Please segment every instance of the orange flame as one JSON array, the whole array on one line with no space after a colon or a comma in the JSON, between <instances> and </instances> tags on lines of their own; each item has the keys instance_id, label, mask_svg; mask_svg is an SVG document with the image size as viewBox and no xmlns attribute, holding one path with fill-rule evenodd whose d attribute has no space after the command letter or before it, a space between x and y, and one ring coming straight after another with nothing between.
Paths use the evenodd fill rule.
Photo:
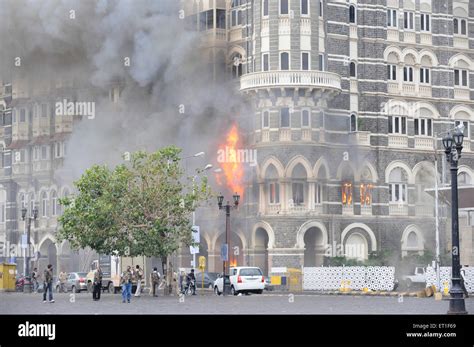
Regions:
<instances>
[{"instance_id":1,"label":"orange flame","mask_svg":"<svg viewBox=\"0 0 474 347\"><path fill-rule=\"evenodd\" d=\"M216 182L221 186L225 186L230 190L232 194L235 193L239 194L242 198L244 190L243 184L244 172L243 164L238 156L239 150L240 140L238 128L236 124L233 124L230 130L227 134L225 142L219 145L219 157L223 157L219 161L222 171L221 173L216 175Z\"/></svg>"}]
</instances>

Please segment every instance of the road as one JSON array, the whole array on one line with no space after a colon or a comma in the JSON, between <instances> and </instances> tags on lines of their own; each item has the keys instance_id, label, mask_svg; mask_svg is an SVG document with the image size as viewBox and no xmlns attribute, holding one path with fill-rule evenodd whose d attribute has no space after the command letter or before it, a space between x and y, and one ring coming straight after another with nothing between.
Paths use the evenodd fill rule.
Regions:
<instances>
[{"instance_id":1,"label":"road","mask_svg":"<svg viewBox=\"0 0 474 347\"><path fill-rule=\"evenodd\" d=\"M184 301L176 296L168 297L153 297L145 293L139 298L132 297L132 303L122 303L120 294L112 294L104 293L100 301L96 302L92 301L91 294L84 293L74 294L66 293L54 294L55 303L43 303L42 294L0 293L0 314L148 314L445 314L448 308L448 301L436 301L432 298L420 298L404 297L402 301L397 297L334 296L330 295L304 294L270 294L218 297L209 293L202 295L184 297ZM468 298L466 302L466 308L470 314L474 314L474 298Z\"/></svg>"}]
</instances>

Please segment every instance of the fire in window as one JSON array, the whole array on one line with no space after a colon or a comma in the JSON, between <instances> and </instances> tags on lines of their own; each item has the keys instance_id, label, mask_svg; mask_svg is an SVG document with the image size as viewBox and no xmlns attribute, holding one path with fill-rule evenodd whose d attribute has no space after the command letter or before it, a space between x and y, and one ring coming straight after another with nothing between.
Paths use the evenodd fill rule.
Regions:
<instances>
[{"instance_id":1,"label":"fire in window","mask_svg":"<svg viewBox=\"0 0 474 347\"><path fill-rule=\"evenodd\" d=\"M352 196L353 194L352 183L348 182L346 182L342 184L342 204L345 205L352 205Z\"/></svg>"},{"instance_id":2,"label":"fire in window","mask_svg":"<svg viewBox=\"0 0 474 347\"><path fill-rule=\"evenodd\" d=\"M361 184L360 187L360 191L361 205L370 206L372 202L372 191L373 185L371 184Z\"/></svg>"}]
</instances>

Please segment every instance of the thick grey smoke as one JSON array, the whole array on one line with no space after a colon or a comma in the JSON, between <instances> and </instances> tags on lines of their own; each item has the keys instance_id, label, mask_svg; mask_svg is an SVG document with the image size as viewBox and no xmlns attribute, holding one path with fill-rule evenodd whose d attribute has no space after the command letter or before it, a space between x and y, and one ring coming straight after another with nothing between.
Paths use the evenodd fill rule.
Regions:
<instances>
[{"instance_id":1,"label":"thick grey smoke","mask_svg":"<svg viewBox=\"0 0 474 347\"><path fill-rule=\"evenodd\" d=\"M79 101L96 101L96 115L94 119L85 118L74 126L73 135L69 141L67 161L64 168L76 179L85 168L95 163L115 163L120 161L122 153L142 149L152 150L172 143L183 147L186 154L205 150L209 154L208 161L214 161L216 150L215 144L222 139L222 131L228 127L232 108L239 107L241 103L229 87L213 84L209 67L208 54L203 54L200 47L199 34L185 29L185 19L180 17L180 0L1 0L0 13L0 80L9 81L26 76L31 86L45 86L52 78L73 78L75 82L74 97ZM108 94L110 86L121 84L121 97L118 104L111 103ZM21 66L15 66L15 60L21 57Z\"/></svg>"}]
</instances>

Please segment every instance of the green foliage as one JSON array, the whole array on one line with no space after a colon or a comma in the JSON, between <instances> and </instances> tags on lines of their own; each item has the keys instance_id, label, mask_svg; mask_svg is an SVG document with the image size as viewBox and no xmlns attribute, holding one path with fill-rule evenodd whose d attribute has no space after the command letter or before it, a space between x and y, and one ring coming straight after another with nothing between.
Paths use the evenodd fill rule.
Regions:
<instances>
[{"instance_id":1,"label":"green foliage","mask_svg":"<svg viewBox=\"0 0 474 347\"><path fill-rule=\"evenodd\" d=\"M57 237L59 241L68 240L74 249L89 247L102 254L115 254L125 256L148 256L167 257L179 248L180 244L190 245L192 241L191 236L190 214L199 204L210 197L210 190L205 177L195 183L191 177L184 177L180 162L180 149L173 146L161 149L154 153L138 152L132 154L130 162L119 165L112 170L104 166L96 165L87 170L75 184L77 195L59 200L64 207L64 214L59 218L60 226Z\"/></svg>"},{"instance_id":2,"label":"green foliage","mask_svg":"<svg viewBox=\"0 0 474 347\"><path fill-rule=\"evenodd\" d=\"M328 266L389 266L393 265L392 256L393 258L393 252L390 250L385 250L383 251L373 252L369 253L368 259L364 261L357 260L352 258L340 257L325 257L325 265Z\"/></svg>"}]
</instances>

